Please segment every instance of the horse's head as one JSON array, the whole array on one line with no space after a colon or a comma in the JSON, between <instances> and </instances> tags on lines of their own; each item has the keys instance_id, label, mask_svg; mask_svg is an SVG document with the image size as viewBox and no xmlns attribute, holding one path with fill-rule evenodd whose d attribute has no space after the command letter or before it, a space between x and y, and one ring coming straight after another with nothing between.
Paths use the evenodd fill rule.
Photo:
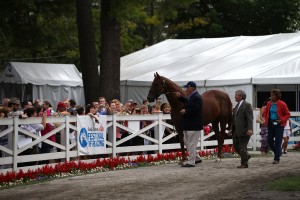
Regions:
<instances>
[{"instance_id":1,"label":"horse's head","mask_svg":"<svg viewBox=\"0 0 300 200\"><path fill-rule=\"evenodd\" d=\"M166 85L165 87L165 81L163 77L161 77L157 72L154 74L154 78L155 77L153 81L147 97L148 101L150 102L154 102L157 97L158 97L165 92L166 88L165 90Z\"/></svg>"}]
</instances>

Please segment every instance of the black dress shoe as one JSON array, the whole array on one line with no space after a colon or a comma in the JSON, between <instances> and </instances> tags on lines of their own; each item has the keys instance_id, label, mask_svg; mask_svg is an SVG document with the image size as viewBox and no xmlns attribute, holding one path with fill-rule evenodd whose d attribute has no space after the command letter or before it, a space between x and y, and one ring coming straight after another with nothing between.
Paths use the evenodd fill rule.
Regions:
<instances>
[{"instance_id":1,"label":"black dress shoe","mask_svg":"<svg viewBox=\"0 0 300 200\"><path fill-rule=\"evenodd\" d=\"M195 165L189 164L188 163L183 165L181 166L183 167L195 167Z\"/></svg>"},{"instance_id":2,"label":"black dress shoe","mask_svg":"<svg viewBox=\"0 0 300 200\"><path fill-rule=\"evenodd\" d=\"M241 169L244 168L248 168L248 165L239 165L241 166L237 166L237 168Z\"/></svg>"},{"instance_id":3,"label":"black dress shoe","mask_svg":"<svg viewBox=\"0 0 300 200\"><path fill-rule=\"evenodd\" d=\"M201 158L200 160L195 161L195 164L203 163L202 162Z\"/></svg>"}]
</instances>

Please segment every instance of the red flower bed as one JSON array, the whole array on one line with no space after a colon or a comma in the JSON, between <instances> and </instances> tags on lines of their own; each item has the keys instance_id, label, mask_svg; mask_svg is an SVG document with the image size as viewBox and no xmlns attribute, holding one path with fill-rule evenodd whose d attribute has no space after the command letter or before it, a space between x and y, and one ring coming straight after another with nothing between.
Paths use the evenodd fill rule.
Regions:
<instances>
[{"instance_id":1,"label":"red flower bed","mask_svg":"<svg viewBox=\"0 0 300 200\"><path fill-rule=\"evenodd\" d=\"M75 175L105 171L119 169L126 169L134 167L148 165L146 164L165 162L178 161L182 156L181 152L177 151L177 152L166 153L162 154L157 154L155 157L151 155L146 156L142 155L138 156L136 159L130 160L130 158L120 157L104 159L98 159L93 162L89 163L81 161L76 162L72 161L69 162L59 163L54 166L46 165L42 167L35 170L29 170L25 172L21 169L17 172L9 172L0 174L0 187L4 187L21 183L25 183L31 181L38 181L46 179ZM198 154L202 157L207 158L212 156L216 154L217 148L212 150L199 151ZM234 153L234 149L229 145L225 145L222 149L224 153Z\"/></svg>"}]
</instances>

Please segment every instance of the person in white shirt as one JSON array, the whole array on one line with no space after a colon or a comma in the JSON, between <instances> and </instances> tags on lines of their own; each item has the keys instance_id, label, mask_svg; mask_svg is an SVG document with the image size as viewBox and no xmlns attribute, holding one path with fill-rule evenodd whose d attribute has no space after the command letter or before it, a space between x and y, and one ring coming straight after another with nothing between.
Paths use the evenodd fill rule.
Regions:
<instances>
[{"instance_id":1,"label":"person in white shirt","mask_svg":"<svg viewBox=\"0 0 300 200\"><path fill-rule=\"evenodd\" d=\"M287 149L289 138L292 132L292 127L290 118L287 122L285 128L284 126L283 138L283 142L282 146L283 154L287 154Z\"/></svg>"}]
</instances>

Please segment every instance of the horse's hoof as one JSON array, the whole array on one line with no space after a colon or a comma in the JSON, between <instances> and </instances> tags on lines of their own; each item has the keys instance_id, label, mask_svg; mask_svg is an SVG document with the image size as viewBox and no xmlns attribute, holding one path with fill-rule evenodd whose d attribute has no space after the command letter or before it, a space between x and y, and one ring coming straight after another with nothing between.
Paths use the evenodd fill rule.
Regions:
<instances>
[{"instance_id":1,"label":"horse's hoof","mask_svg":"<svg viewBox=\"0 0 300 200\"><path fill-rule=\"evenodd\" d=\"M218 163L222 161L220 160L222 159L218 158L214 161Z\"/></svg>"}]
</instances>

